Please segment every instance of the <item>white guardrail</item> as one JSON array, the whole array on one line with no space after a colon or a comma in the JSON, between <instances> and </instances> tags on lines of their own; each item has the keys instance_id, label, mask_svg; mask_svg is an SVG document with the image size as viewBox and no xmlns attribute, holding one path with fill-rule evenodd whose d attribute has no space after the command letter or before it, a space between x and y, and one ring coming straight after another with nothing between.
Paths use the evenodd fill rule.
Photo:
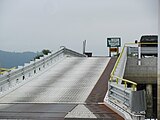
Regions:
<instances>
[{"instance_id":1,"label":"white guardrail","mask_svg":"<svg viewBox=\"0 0 160 120\"><path fill-rule=\"evenodd\" d=\"M105 104L116 112L120 115L127 120L144 120L145 118L145 103L144 96L144 91L137 91L136 87L137 85L138 84L129 80L123 79L125 69L127 58L127 46L124 46L121 53L118 58L116 62L112 72L111 73L110 81L108 83L108 90L106 95L104 99ZM144 102L144 103L140 103L143 102ZM138 97L135 97L136 96ZM139 97L140 96L142 97Z\"/></svg>"},{"instance_id":2,"label":"white guardrail","mask_svg":"<svg viewBox=\"0 0 160 120\"><path fill-rule=\"evenodd\" d=\"M0 76L0 93L3 94L3 92L9 90L11 88L15 87L20 83L21 83L31 77L43 71L50 66L57 63L57 62L61 60L65 57L71 56L80 57L86 57L85 55L78 53L74 51L68 49L64 47L64 48L54 53L49 53L49 54L44 56L39 59L33 60L35 61L30 61L30 63L25 63L24 66L19 66L18 68L6 73L5 74Z\"/></svg>"}]
</instances>

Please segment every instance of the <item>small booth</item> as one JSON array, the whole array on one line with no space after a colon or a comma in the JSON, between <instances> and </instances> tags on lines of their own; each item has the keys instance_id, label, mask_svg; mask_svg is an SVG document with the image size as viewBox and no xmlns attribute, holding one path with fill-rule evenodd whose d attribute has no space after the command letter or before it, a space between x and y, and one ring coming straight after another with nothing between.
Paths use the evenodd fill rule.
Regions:
<instances>
[{"instance_id":1,"label":"small booth","mask_svg":"<svg viewBox=\"0 0 160 120\"><path fill-rule=\"evenodd\" d=\"M116 56L120 55L119 54L119 47L121 47L121 38L119 37L113 37L111 38L107 38L107 47L109 47L109 55L111 58L112 53L116 53Z\"/></svg>"}]
</instances>

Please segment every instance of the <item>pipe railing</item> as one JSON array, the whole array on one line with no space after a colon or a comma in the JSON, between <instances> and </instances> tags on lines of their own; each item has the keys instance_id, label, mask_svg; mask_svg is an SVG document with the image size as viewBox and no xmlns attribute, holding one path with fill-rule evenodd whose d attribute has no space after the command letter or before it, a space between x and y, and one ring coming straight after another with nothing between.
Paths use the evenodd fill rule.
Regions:
<instances>
[{"instance_id":1,"label":"pipe railing","mask_svg":"<svg viewBox=\"0 0 160 120\"><path fill-rule=\"evenodd\" d=\"M122 50L118 58L112 71L110 75L110 81L113 81L113 78L117 79L116 80L117 85L118 83L118 82L120 79L123 83L124 81L125 87L126 89L127 85L127 84L131 84L133 92L134 91L136 91L137 85L137 83L130 80L124 79L123 79L121 75L121 77L119 76L115 76L115 72L120 62L120 59L121 61L123 54L124 56L125 49L127 46L128 45L151 45L160 44L160 43L155 42L151 43L145 42L147 43L143 43L140 42L136 43L126 43L122 49Z\"/></svg>"},{"instance_id":2,"label":"pipe railing","mask_svg":"<svg viewBox=\"0 0 160 120\"><path fill-rule=\"evenodd\" d=\"M122 49L122 50L118 58L112 71L110 75L110 78L108 86L108 90L106 95L104 99L104 102L108 104L105 105L107 105L112 109L116 111L126 119L127 119L128 114L130 116L130 120L144 120L144 118L145 104L143 105L141 105L141 103L145 103L145 91L137 91L137 83L127 79L124 79L123 76L127 59L128 56L126 47L130 47L130 45L136 45L136 47L142 47L139 45L146 44L144 45L155 44L160 44L158 43L126 43ZM136 96L138 100L136 104L131 101L134 101L135 99ZM137 105L141 107L138 109L134 109L133 106L137 106Z\"/></svg>"},{"instance_id":3,"label":"pipe railing","mask_svg":"<svg viewBox=\"0 0 160 120\"><path fill-rule=\"evenodd\" d=\"M136 91L137 83L134 82L130 80L125 79L121 78L124 76L119 76L115 75L115 73L119 64L122 59L123 54L125 57L124 53L125 53L127 49L124 49L128 46L125 46L129 44L125 44L124 47L123 47L121 52L118 58L112 71L110 75L110 80L112 83L113 79L115 79L117 84L120 82L118 81L120 81L124 82L125 86L125 88L127 88L127 84L131 84L132 90L135 91ZM127 53L126 56L127 58ZM125 66L120 66L123 67Z\"/></svg>"}]
</instances>

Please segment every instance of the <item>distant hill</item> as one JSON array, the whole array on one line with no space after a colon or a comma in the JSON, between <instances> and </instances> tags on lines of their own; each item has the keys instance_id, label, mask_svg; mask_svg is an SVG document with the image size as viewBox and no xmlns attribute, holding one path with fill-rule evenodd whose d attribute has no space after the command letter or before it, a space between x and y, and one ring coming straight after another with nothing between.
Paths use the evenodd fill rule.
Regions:
<instances>
[{"instance_id":1,"label":"distant hill","mask_svg":"<svg viewBox=\"0 0 160 120\"><path fill-rule=\"evenodd\" d=\"M17 67L23 65L25 64L23 63L29 62L30 60L34 60L33 59L37 54L33 52L25 52L21 53L17 52L8 52L0 50L0 67L4 68L8 68Z\"/></svg>"}]
</instances>

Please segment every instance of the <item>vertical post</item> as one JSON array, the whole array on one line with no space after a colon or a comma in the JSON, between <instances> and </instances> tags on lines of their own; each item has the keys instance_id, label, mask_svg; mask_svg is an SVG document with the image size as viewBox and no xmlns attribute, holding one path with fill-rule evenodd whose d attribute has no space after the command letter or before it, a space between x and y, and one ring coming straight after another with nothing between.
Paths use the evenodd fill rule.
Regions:
<instances>
[{"instance_id":1,"label":"vertical post","mask_svg":"<svg viewBox=\"0 0 160 120\"><path fill-rule=\"evenodd\" d=\"M117 47L117 58L119 54L119 47Z\"/></svg>"},{"instance_id":2,"label":"vertical post","mask_svg":"<svg viewBox=\"0 0 160 120\"><path fill-rule=\"evenodd\" d=\"M84 40L83 43L83 54L85 54L86 42L86 40Z\"/></svg>"},{"instance_id":3,"label":"vertical post","mask_svg":"<svg viewBox=\"0 0 160 120\"><path fill-rule=\"evenodd\" d=\"M125 80L124 85L125 83L125 88L127 88L127 82Z\"/></svg>"},{"instance_id":4,"label":"vertical post","mask_svg":"<svg viewBox=\"0 0 160 120\"><path fill-rule=\"evenodd\" d=\"M158 72L157 78L158 76L157 81L157 113L160 113L160 44L158 44L158 71L157 74ZM158 5L159 9L158 10L158 16L159 14L158 19L158 43L160 43L160 0L157 1L159 2ZM160 120L160 114L158 114L157 117L158 120Z\"/></svg>"},{"instance_id":5,"label":"vertical post","mask_svg":"<svg viewBox=\"0 0 160 120\"><path fill-rule=\"evenodd\" d=\"M160 113L160 44L157 46L159 46L158 49L158 71L157 74L158 72L157 79L157 113ZM160 114L158 114L157 119L160 120ZM160 43L160 40L158 37L159 41ZM160 35L159 36L160 38Z\"/></svg>"},{"instance_id":6,"label":"vertical post","mask_svg":"<svg viewBox=\"0 0 160 120\"><path fill-rule=\"evenodd\" d=\"M141 65L141 44L138 44L138 65Z\"/></svg>"},{"instance_id":7,"label":"vertical post","mask_svg":"<svg viewBox=\"0 0 160 120\"><path fill-rule=\"evenodd\" d=\"M118 78L116 78L116 82L118 85Z\"/></svg>"},{"instance_id":8,"label":"vertical post","mask_svg":"<svg viewBox=\"0 0 160 120\"><path fill-rule=\"evenodd\" d=\"M109 47L109 57L111 57L111 47Z\"/></svg>"},{"instance_id":9,"label":"vertical post","mask_svg":"<svg viewBox=\"0 0 160 120\"><path fill-rule=\"evenodd\" d=\"M147 118L152 118L153 112L153 103L152 90L152 84L147 84L146 87L146 97L147 107L146 114Z\"/></svg>"},{"instance_id":10,"label":"vertical post","mask_svg":"<svg viewBox=\"0 0 160 120\"><path fill-rule=\"evenodd\" d=\"M136 85L133 84L132 86L132 90L135 91L137 90Z\"/></svg>"}]
</instances>

